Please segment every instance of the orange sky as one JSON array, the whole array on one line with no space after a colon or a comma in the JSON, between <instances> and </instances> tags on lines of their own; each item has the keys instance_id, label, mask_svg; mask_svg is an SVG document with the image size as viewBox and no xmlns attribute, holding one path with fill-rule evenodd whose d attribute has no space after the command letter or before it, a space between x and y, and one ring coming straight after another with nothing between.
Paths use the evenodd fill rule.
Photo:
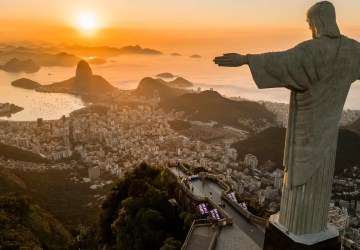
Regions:
<instances>
[{"instance_id":1,"label":"orange sky","mask_svg":"<svg viewBox=\"0 0 360 250\"><path fill-rule=\"evenodd\" d=\"M100 45L123 46L133 44L139 44L144 47L150 47L155 49L173 51L177 49L185 51L189 50L212 53L220 48L224 48L241 52L261 52L267 50L278 50L290 47L303 40L312 38L305 20L305 12L316 1L302 0L291 1L287 0L274 0L270 1L256 0L249 1L229 0L189 0L175 1L153 0L101 0L64 0L60 1L36 0L12 0L10 1L1 1L0 6L2 13L0 17L0 36L2 42L13 41L45 41L53 43L81 43L91 45ZM350 37L360 40L360 24L357 12L360 8L360 0L333 1L337 10L338 22L342 32ZM79 27L78 19L83 12L91 12L96 17L97 29L87 34Z\"/></svg>"}]
</instances>

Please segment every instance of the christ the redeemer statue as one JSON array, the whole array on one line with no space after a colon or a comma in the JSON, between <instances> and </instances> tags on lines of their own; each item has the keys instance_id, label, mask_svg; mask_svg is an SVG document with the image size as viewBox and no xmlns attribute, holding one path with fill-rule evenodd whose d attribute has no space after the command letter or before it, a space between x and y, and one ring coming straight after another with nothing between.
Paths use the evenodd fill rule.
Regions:
<instances>
[{"instance_id":1,"label":"christ the redeemer statue","mask_svg":"<svg viewBox=\"0 0 360 250\"><path fill-rule=\"evenodd\" d=\"M233 53L226 54L215 58L214 62L220 66L233 67L248 64L255 82L259 88L285 87L291 90L289 116L286 138L284 160L285 172L280 211L278 217L278 223L293 235L300 235L316 233L327 230L328 215L333 179L339 122L345 101L350 87L353 82L360 78L360 44L356 41L341 35L337 25L334 6L329 1L322 1L312 6L307 13L307 21L312 32L313 39L301 43L293 48L286 51L244 55Z\"/></svg>"}]
</instances>

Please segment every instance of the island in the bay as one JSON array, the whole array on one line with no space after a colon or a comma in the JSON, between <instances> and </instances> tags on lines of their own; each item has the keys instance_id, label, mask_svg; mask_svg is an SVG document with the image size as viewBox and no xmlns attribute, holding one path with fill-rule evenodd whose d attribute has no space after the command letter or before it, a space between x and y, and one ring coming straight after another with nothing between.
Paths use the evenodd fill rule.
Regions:
<instances>
[{"instance_id":1,"label":"island in the bay","mask_svg":"<svg viewBox=\"0 0 360 250\"><path fill-rule=\"evenodd\" d=\"M11 115L16 113L22 111L24 108L14 105L16 104L4 103L0 103L0 117L11 117Z\"/></svg>"}]
</instances>

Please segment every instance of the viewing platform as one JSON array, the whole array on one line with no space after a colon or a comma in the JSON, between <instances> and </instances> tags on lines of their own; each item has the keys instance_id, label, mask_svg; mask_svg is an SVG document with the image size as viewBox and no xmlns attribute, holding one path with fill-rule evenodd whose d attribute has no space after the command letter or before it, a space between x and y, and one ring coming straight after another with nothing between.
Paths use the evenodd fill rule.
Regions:
<instances>
[{"instance_id":1,"label":"viewing platform","mask_svg":"<svg viewBox=\"0 0 360 250\"><path fill-rule=\"evenodd\" d=\"M184 179L189 176L185 167L179 166L169 168L170 172L177 177L180 188L196 201L207 203L218 211L222 218L216 222L209 222L205 220L196 220L192 225L183 246L182 250L191 249L197 250L208 249L228 250L247 249L252 249L257 250L262 249L264 241L266 220L252 215L240 207L240 204L236 203L226 194L230 192L230 188L213 174L201 173L201 178L190 179L185 185ZM225 204L225 206L221 206L218 204ZM256 225L252 221L257 223Z\"/></svg>"}]
</instances>

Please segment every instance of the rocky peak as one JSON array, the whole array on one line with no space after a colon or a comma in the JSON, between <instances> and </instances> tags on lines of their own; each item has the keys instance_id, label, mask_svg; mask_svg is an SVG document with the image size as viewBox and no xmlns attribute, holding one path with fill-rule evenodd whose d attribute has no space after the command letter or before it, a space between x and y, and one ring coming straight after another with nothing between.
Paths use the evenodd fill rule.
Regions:
<instances>
[{"instance_id":1,"label":"rocky peak","mask_svg":"<svg viewBox=\"0 0 360 250\"><path fill-rule=\"evenodd\" d=\"M86 61L82 60L78 63L76 70L76 77L89 77L93 75L92 72L92 71L89 65Z\"/></svg>"}]
</instances>

